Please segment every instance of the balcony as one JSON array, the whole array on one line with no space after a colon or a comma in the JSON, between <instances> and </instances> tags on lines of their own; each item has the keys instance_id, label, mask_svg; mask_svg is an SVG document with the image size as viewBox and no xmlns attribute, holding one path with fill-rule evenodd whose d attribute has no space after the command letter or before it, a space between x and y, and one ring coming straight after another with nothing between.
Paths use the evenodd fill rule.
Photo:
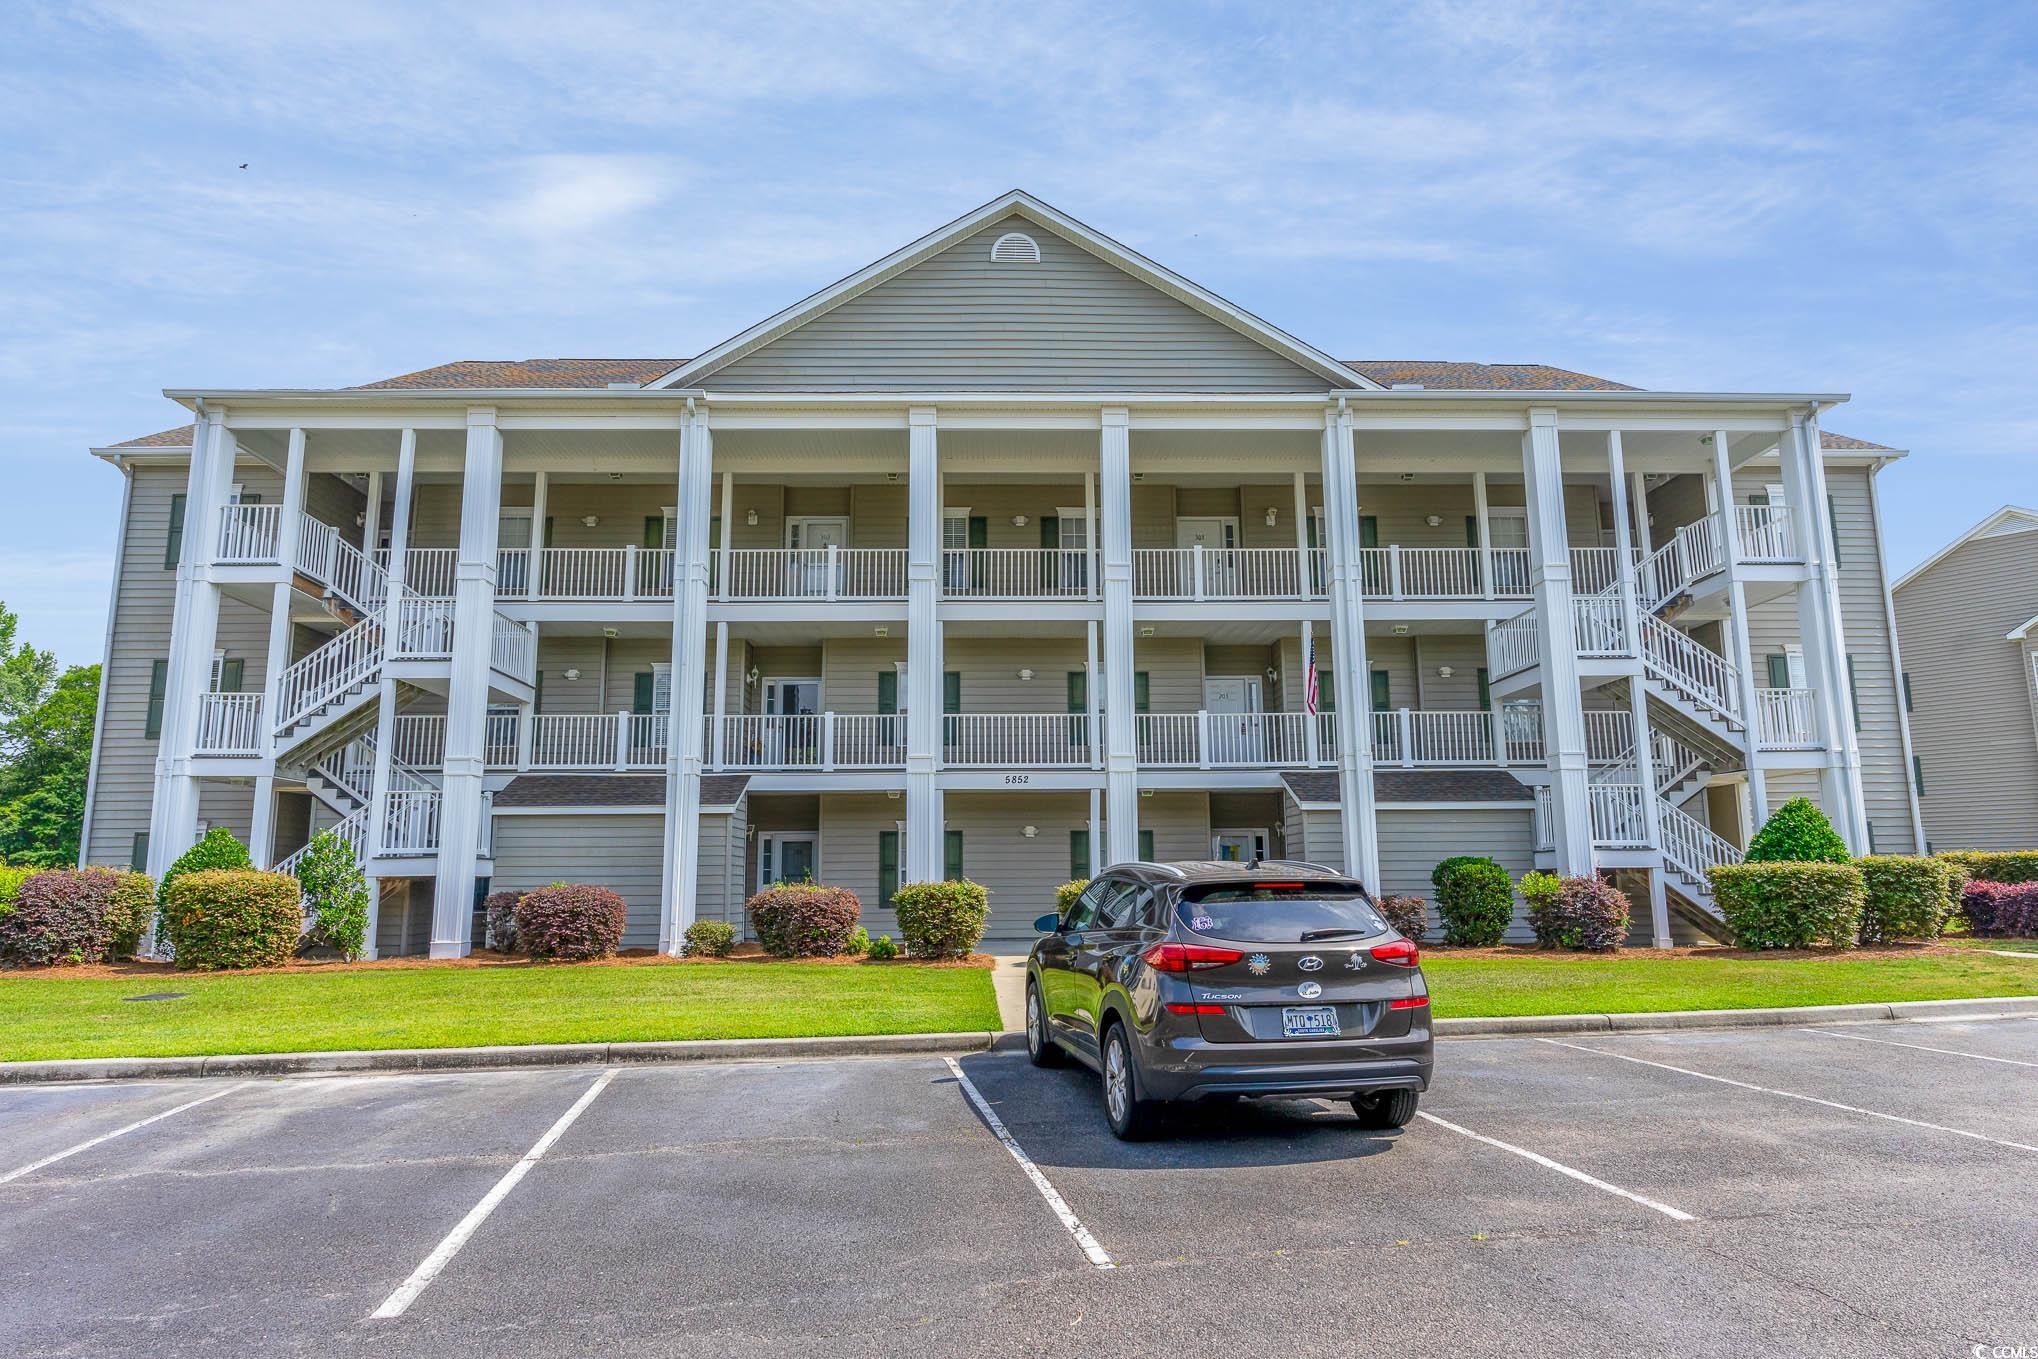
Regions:
<instances>
[{"instance_id":1,"label":"balcony","mask_svg":"<svg viewBox=\"0 0 2038 1359\"><path fill-rule=\"evenodd\" d=\"M264 754L263 694L254 693L208 693L201 696L197 737L193 753L201 756L258 757Z\"/></svg>"},{"instance_id":2,"label":"balcony","mask_svg":"<svg viewBox=\"0 0 2038 1359\"><path fill-rule=\"evenodd\" d=\"M904 600L907 595L907 551L902 548L829 548L737 549L711 555L711 597L723 601L834 600Z\"/></svg>"},{"instance_id":3,"label":"balcony","mask_svg":"<svg viewBox=\"0 0 2038 1359\"><path fill-rule=\"evenodd\" d=\"M1160 768L1306 767L1334 764L1337 750L1335 716L1329 713L1277 712L1248 713L1199 711L1176 713L1143 713L1136 715L1137 755L1140 766Z\"/></svg>"},{"instance_id":4,"label":"balcony","mask_svg":"<svg viewBox=\"0 0 2038 1359\"><path fill-rule=\"evenodd\" d=\"M667 735L670 723L669 714L620 711L613 714L541 714L533 716L528 766L534 770L624 770L665 769L667 761Z\"/></svg>"},{"instance_id":5,"label":"balcony","mask_svg":"<svg viewBox=\"0 0 2038 1359\"><path fill-rule=\"evenodd\" d=\"M1322 549L1311 549L1305 554L1290 548L1208 548L1196 546L1184 548L1136 549L1133 554L1134 595L1139 599L1177 601L1323 598L1327 589L1326 555Z\"/></svg>"},{"instance_id":6,"label":"balcony","mask_svg":"<svg viewBox=\"0 0 2038 1359\"><path fill-rule=\"evenodd\" d=\"M1091 722L1088 714L998 714L944 714L942 763L949 768L1025 767L1034 768L1101 768L1102 745L1091 740Z\"/></svg>"},{"instance_id":7,"label":"balcony","mask_svg":"<svg viewBox=\"0 0 2038 1359\"><path fill-rule=\"evenodd\" d=\"M770 771L798 770L839 771L904 769L905 763L906 715L822 712L814 714L730 714L723 717L719 735L709 718L708 762L715 769Z\"/></svg>"},{"instance_id":8,"label":"balcony","mask_svg":"<svg viewBox=\"0 0 2038 1359\"><path fill-rule=\"evenodd\" d=\"M1816 750L1822 748L1814 716L1813 691L1807 688L1765 688L1756 690L1759 746L1765 750Z\"/></svg>"},{"instance_id":9,"label":"balcony","mask_svg":"<svg viewBox=\"0 0 2038 1359\"><path fill-rule=\"evenodd\" d=\"M972 600L1014 600L1031 599L1086 600L1098 597L1092 585L1089 553L1083 548L949 548L942 551L941 586L944 598Z\"/></svg>"},{"instance_id":10,"label":"balcony","mask_svg":"<svg viewBox=\"0 0 2038 1359\"><path fill-rule=\"evenodd\" d=\"M442 793L436 789L391 790L384 801L381 845L384 853L402 855L436 853L440 844Z\"/></svg>"}]
</instances>

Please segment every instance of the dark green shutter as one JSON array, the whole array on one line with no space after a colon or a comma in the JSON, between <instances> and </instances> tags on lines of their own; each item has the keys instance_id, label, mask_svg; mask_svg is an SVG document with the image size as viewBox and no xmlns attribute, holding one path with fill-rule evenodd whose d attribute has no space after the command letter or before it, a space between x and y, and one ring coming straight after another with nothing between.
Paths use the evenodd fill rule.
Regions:
<instances>
[{"instance_id":1,"label":"dark green shutter","mask_svg":"<svg viewBox=\"0 0 2038 1359\"><path fill-rule=\"evenodd\" d=\"M1480 546L1479 533L1479 523L1477 515L1466 515L1465 519L1466 537L1466 546L1476 548Z\"/></svg>"},{"instance_id":2,"label":"dark green shutter","mask_svg":"<svg viewBox=\"0 0 2038 1359\"><path fill-rule=\"evenodd\" d=\"M1832 495L1828 494L1826 500L1832 543L1833 564L1837 567L1843 564L1840 543L1840 536L1837 517L1836 503Z\"/></svg>"},{"instance_id":3,"label":"dark green shutter","mask_svg":"<svg viewBox=\"0 0 2038 1359\"><path fill-rule=\"evenodd\" d=\"M167 683L167 660L159 659L151 662L151 671L145 719L145 739L156 739L161 736Z\"/></svg>"},{"instance_id":4,"label":"dark green shutter","mask_svg":"<svg viewBox=\"0 0 2038 1359\"><path fill-rule=\"evenodd\" d=\"M1391 694L1389 672L1375 669L1370 672L1372 706L1374 711L1388 711L1391 706Z\"/></svg>"},{"instance_id":5,"label":"dark green shutter","mask_svg":"<svg viewBox=\"0 0 2038 1359\"><path fill-rule=\"evenodd\" d=\"M655 672L637 672L634 676L634 687L632 712L638 714L651 714L654 710Z\"/></svg>"},{"instance_id":6,"label":"dark green shutter","mask_svg":"<svg viewBox=\"0 0 2038 1359\"><path fill-rule=\"evenodd\" d=\"M147 867L150 842L150 834L147 830L134 833L131 851L131 870L137 872L147 872Z\"/></svg>"},{"instance_id":7,"label":"dark green shutter","mask_svg":"<svg viewBox=\"0 0 2038 1359\"><path fill-rule=\"evenodd\" d=\"M945 879L952 881L964 879L964 851L963 832L958 830L947 830L944 837L944 865Z\"/></svg>"},{"instance_id":8,"label":"dark green shutter","mask_svg":"<svg viewBox=\"0 0 2038 1359\"><path fill-rule=\"evenodd\" d=\"M721 546L722 530L722 522L719 515L711 517L710 527L709 544L711 552L718 552Z\"/></svg>"},{"instance_id":9,"label":"dark green shutter","mask_svg":"<svg viewBox=\"0 0 2038 1359\"><path fill-rule=\"evenodd\" d=\"M1071 713L1083 713L1087 711L1086 671L1068 671L1066 675L1067 701L1067 711Z\"/></svg>"},{"instance_id":10,"label":"dark green shutter","mask_svg":"<svg viewBox=\"0 0 2038 1359\"><path fill-rule=\"evenodd\" d=\"M1319 539L1319 518L1314 514L1310 514L1307 518L1307 545L1312 550L1321 546Z\"/></svg>"},{"instance_id":11,"label":"dark green shutter","mask_svg":"<svg viewBox=\"0 0 2038 1359\"><path fill-rule=\"evenodd\" d=\"M1906 714L1914 711L1910 676L1908 672L1903 672L1901 678L1901 684L1904 708Z\"/></svg>"},{"instance_id":12,"label":"dark green shutter","mask_svg":"<svg viewBox=\"0 0 2038 1359\"><path fill-rule=\"evenodd\" d=\"M245 670L245 658L231 657L222 659L218 692L223 693L243 693Z\"/></svg>"},{"instance_id":13,"label":"dark green shutter","mask_svg":"<svg viewBox=\"0 0 2038 1359\"><path fill-rule=\"evenodd\" d=\"M1481 667L1477 669L1477 679L1479 706L1482 711L1491 711L1490 673L1487 667Z\"/></svg>"},{"instance_id":14,"label":"dark green shutter","mask_svg":"<svg viewBox=\"0 0 2038 1359\"><path fill-rule=\"evenodd\" d=\"M877 685L876 712L881 715L895 715L898 711L898 673L895 669L878 672Z\"/></svg>"},{"instance_id":15,"label":"dark green shutter","mask_svg":"<svg viewBox=\"0 0 2038 1359\"><path fill-rule=\"evenodd\" d=\"M1333 671L1319 668L1318 673L1318 712L1335 712L1335 688Z\"/></svg>"},{"instance_id":16,"label":"dark green shutter","mask_svg":"<svg viewBox=\"0 0 2038 1359\"><path fill-rule=\"evenodd\" d=\"M1773 689L1785 689L1790 687L1788 663L1787 655L1770 652L1765 657L1769 687Z\"/></svg>"},{"instance_id":17,"label":"dark green shutter","mask_svg":"<svg viewBox=\"0 0 2038 1359\"><path fill-rule=\"evenodd\" d=\"M896 830L880 832L878 838L878 868L879 908L889 908L899 886L899 834Z\"/></svg>"},{"instance_id":18,"label":"dark green shutter","mask_svg":"<svg viewBox=\"0 0 2038 1359\"><path fill-rule=\"evenodd\" d=\"M536 714L542 711L543 680L544 676L543 670L534 668L532 713Z\"/></svg>"},{"instance_id":19,"label":"dark green shutter","mask_svg":"<svg viewBox=\"0 0 2038 1359\"><path fill-rule=\"evenodd\" d=\"M545 520L542 545L547 548L552 547L554 542L555 516L548 515Z\"/></svg>"},{"instance_id":20,"label":"dark green shutter","mask_svg":"<svg viewBox=\"0 0 2038 1359\"><path fill-rule=\"evenodd\" d=\"M1151 829L1143 829L1138 832L1138 855L1141 860L1147 862L1155 862L1154 833Z\"/></svg>"},{"instance_id":21,"label":"dark green shutter","mask_svg":"<svg viewBox=\"0 0 2038 1359\"><path fill-rule=\"evenodd\" d=\"M1923 773L1921 756L1914 754L1912 758L1912 770L1914 778L1914 783L1916 794L1922 797L1925 793L1925 783Z\"/></svg>"},{"instance_id":22,"label":"dark green shutter","mask_svg":"<svg viewBox=\"0 0 2038 1359\"><path fill-rule=\"evenodd\" d=\"M1150 711L1150 673L1141 671L1134 674L1134 707L1136 713L1146 713Z\"/></svg>"},{"instance_id":23,"label":"dark green shutter","mask_svg":"<svg viewBox=\"0 0 2038 1359\"><path fill-rule=\"evenodd\" d=\"M1855 658L1851 653L1845 657L1850 698L1850 704L1854 726L1857 732L1862 725L1860 703L1856 675Z\"/></svg>"},{"instance_id":24,"label":"dark green shutter","mask_svg":"<svg viewBox=\"0 0 2038 1359\"><path fill-rule=\"evenodd\" d=\"M643 519L644 531L642 546L651 549L663 548L664 526L663 516L646 515Z\"/></svg>"},{"instance_id":25,"label":"dark green shutter","mask_svg":"<svg viewBox=\"0 0 2038 1359\"><path fill-rule=\"evenodd\" d=\"M1865 822L1868 839L1868 853L1872 855L1877 854L1875 832L1873 822Z\"/></svg>"},{"instance_id":26,"label":"dark green shutter","mask_svg":"<svg viewBox=\"0 0 2038 1359\"><path fill-rule=\"evenodd\" d=\"M1070 848L1070 880L1075 881L1085 880L1091 876L1089 844L1089 833L1086 829L1070 830L1069 836Z\"/></svg>"},{"instance_id":27,"label":"dark green shutter","mask_svg":"<svg viewBox=\"0 0 2038 1359\"><path fill-rule=\"evenodd\" d=\"M988 547L987 534L987 518L983 516L969 516L967 523L967 545L974 550Z\"/></svg>"},{"instance_id":28,"label":"dark green shutter","mask_svg":"<svg viewBox=\"0 0 2038 1359\"><path fill-rule=\"evenodd\" d=\"M1361 548L1379 548L1378 517L1371 515L1360 515Z\"/></svg>"},{"instance_id":29,"label":"dark green shutter","mask_svg":"<svg viewBox=\"0 0 2038 1359\"><path fill-rule=\"evenodd\" d=\"M165 569L175 569L179 564L183 539L187 497L183 492L171 495L163 565Z\"/></svg>"},{"instance_id":30,"label":"dark green shutter","mask_svg":"<svg viewBox=\"0 0 2038 1359\"><path fill-rule=\"evenodd\" d=\"M959 671L945 671L943 678L943 713L952 715L961 713L961 676Z\"/></svg>"},{"instance_id":31,"label":"dark green shutter","mask_svg":"<svg viewBox=\"0 0 2038 1359\"><path fill-rule=\"evenodd\" d=\"M1039 521L1040 535L1040 545L1044 548L1058 548L1060 544L1060 522L1058 516L1042 516Z\"/></svg>"}]
</instances>

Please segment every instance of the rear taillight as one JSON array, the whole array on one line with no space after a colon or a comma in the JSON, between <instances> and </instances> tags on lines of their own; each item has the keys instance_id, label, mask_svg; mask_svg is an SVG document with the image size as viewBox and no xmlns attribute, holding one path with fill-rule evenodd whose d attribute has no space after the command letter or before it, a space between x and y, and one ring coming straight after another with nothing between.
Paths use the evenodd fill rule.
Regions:
<instances>
[{"instance_id":1,"label":"rear taillight","mask_svg":"<svg viewBox=\"0 0 2038 1359\"><path fill-rule=\"evenodd\" d=\"M1240 962L1244 956L1243 951L1209 946L1178 943L1159 943L1141 953L1142 960L1155 970L1168 973L1182 973L1219 967Z\"/></svg>"},{"instance_id":2,"label":"rear taillight","mask_svg":"<svg viewBox=\"0 0 2038 1359\"><path fill-rule=\"evenodd\" d=\"M1377 946L1371 949L1371 956L1379 961L1399 966L1414 967L1419 963L1419 949L1413 941L1401 939Z\"/></svg>"},{"instance_id":3,"label":"rear taillight","mask_svg":"<svg viewBox=\"0 0 2038 1359\"><path fill-rule=\"evenodd\" d=\"M1429 999L1427 995L1420 995L1411 997L1392 1000L1390 1004L1390 1010L1404 1010L1418 1008L1426 1008L1429 1004Z\"/></svg>"},{"instance_id":4,"label":"rear taillight","mask_svg":"<svg viewBox=\"0 0 2038 1359\"><path fill-rule=\"evenodd\" d=\"M1224 1005L1200 1003L1168 1003L1165 1008L1169 1014L1185 1016L1214 1016L1226 1014L1228 1008Z\"/></svg>"}]
</instances>

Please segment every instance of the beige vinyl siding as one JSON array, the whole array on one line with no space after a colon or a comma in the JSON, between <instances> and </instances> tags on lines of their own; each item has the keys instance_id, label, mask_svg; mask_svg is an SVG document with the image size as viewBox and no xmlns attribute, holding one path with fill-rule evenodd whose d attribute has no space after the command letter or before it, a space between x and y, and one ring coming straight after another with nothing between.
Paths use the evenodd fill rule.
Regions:
<instances>
[{"instance_id":1,"label":"beige vinyl siding","mask_svg":"<svg viewBox=\"0 0 2038 1359\"><path fill-rule=\"evenodd\" d=\"M1088 793L1066 792L1016 794L951 790L943 795L946 830L963 832L964 842L963 874L990 889L991 920L986 937L1031 938L1031 921L1054 907L1054 889L1068 878L1069 831L1088 828ZM872 880L875 885L875 836L871 836L870 851L873 856ZM1023 826L1033 825L1038 833L1031 839L1023 835Z\"/></svg>"},{"instance_id":2,"label":"beige vinyl siding","mask_svg":"<svg viewBox=\"0 0 2038 1359\"><path fill-rule=\"evenodd\" d=\"M1327 381L1084 251L1046 228L1016 216L994 224L699 380L719 390L1028 390L1292 392L1325 390ZM1008 231L1021 231L1039 243L1040 263L991 263L990 245Z\"/></svg>"},{"instance_id":3,"label":"beige vinyl siding","mask_svg":"<svg viewBox=\"0 0 2038 1359\"><path fill-rule=\"evenodd\" d=\"M908 546L909 522L909 500L907 488L904 484L858 484L850 488L850 543L859 548L904 548Z\"/></svg>"},{"instance_id":4,"label":"beige vinyl siding","mask_svg":"<svg viewBox=\"0 0 2038 1359\"><path fill-rule=\"evenodd\" d=\"M421 956L429 951L433 894L433 879L383 879L388 890L378 890L375 929L376 950L379 957ZM477 947L484 941L475 940Z\"/></svg>"},{"instance_id":5,"label":"beige vinyl siding","mask_svg":"<svg viewBox=\"0 0 2038 1359\"><path fill-rule=\"evenodd\" d=\"M965 713L1065 713L1067 709L1066 671L1084 669L1088 649L1077 624L1070 624L1071 636L1030 638L1021 641L949 636L943 669L961 673L961 710ZM1029 681L1018 676L1021 669L1030 669L1034 675Z\"/></svg>"},{"instance_id":6,"label":"beige vinyl siding","mask_svg":"<svg viewBox=\"0 0 2038 1359\"><path fill-rule=\"evenodd\" d=\"M1203 859L1211 857L1209 793L1189 790L1157 790L1150 796L1143 796L1138 799L1140 829L1152 832L1154 860L1161 862Z\"/></svg>"},{"instance_id":7,"label":"beige vinyl siding","mask_svg":"<svg viewBox=\"0 0 2038 1359\"><path fill-rule=\"evenodd\" d=\"M2038 742L2030 655L2006 635L2038 613L2038 529L1971 540L1906 584L1894 597L1904 663L1911 676L1913 741L1926 775L1921 805L1927 838L1935 849L2027 850L2038 847Z\"/></svg>"},{"instance_id":8,"label":"beige vinyl siding","mask_svg":"<svg viewBox=\"0 0 2038 1359\"><path fill-rule=\"evenodd\" d=\"M987 548L1040 548L1041 540L1040 519L1057 515L1063 507L1082 507L1084 499L1083 483L1001 483L963 482L951 477L944 486L944 513L984 517ZM1025 516L1025 525L1012 524L1014 516Z\"/></svg>"},{"instance_id":9,"label":"beige vinyl siding","mask_svg":"<svg viewBox=\"0 0 2038 1359\"><path fill-rule=\"evenodd\" d=\"M1479 709L1477 671L1487 665L1484 637L1476 634L1434 634L1367 638L1367 662L1369 671L1382 669L1388 673L1390 706L1420 709L1469 711ZM1447 680L1436 672L1447 664L1453 671ZM1370 691L1360 700L1370 703Z\"/></svg>"},{"instance_id":10,"label":"beige vinyl siding","mask_svg":"<svg viewBox=\"0 0 2038 1359\"><path fill-rule=\"evenodd\" d=\"M1134 669L1148 675L1149 711L1153 713L1195 712L1203 708L1204 694L1203 690L1205 649L1200 640L1192 637L1158 637L1136 640L1134 644ZM1098 696L1100 705L1107 694L1100 692Z\"/></svg>"},{"instance_id":11,"label":"beige vinyl siding","mask_svg":"<svg viewBox=\"0 0 2038 1359\"><path fill-rule=\"evenodd\" d=\"M625 948L657 947L664 847L664 817L654 814L577 814L500 816L495 819L493 872L490 891L529 891L558 881L604 886L622 896L629 908L623 942Z\"/></svg>"},{"instance_id":12,"label":"beige vinyl siding","mask_svg":"<svg viewBox=\"0 0 2038 1359\"><path fill-rule=\"evenodd\" d=\"M1309 809L1300 812L1304 839L1299 850L1291 844L1287 853L1342 873L1345 867L1340 816L1334 809Z\"/></svg>"},{"instance_id":13,"label":"beige vinyl siding","mask_svg":"<svg viewBox=\"0 0 2038 1359\"><path fill-rule=\"evenodd\" d=\"M878 678L881 673L900 673L898 667L906 658L906 642L901 638L831 638L823 644L820 671L824 709L840 713L868 714L877 712ZM898 703L903 710L908 696L902 683L898 691Z\"/></svg>"},{"instance_id":14,"label":"beige vinyl siding","mask_svg":"<svg viewBox=\"0 0 2038 1359\"><path fill-rule=\"evenodd\" d=\"M1385 894L1419 896L1431 902L1431 919L1435 922L1432 871L1444 858L1464 854L1486 854L1501 863L1515 879L1534 867L1532 815L1526 805L1520 810L1429 808L1399 810L1384 806L1378 814L1382 890ZM1510 942L1532 939L1522 915L1522 904L1517 896L1515 916L1506 934Z\"/></svg>"},{"instance_id":15,"label":"beige vinyl siding","mask_svg":"<svg viewBox=\"0 0 2038 1359\"><path fill-rule=\"evenodd\" d=\"M885 831L896 831L904 816L905 800L880 793L828 793L820 797L818 857L822 882L854 891L862 905L861 920L871 935L889 934L898 939L896 916L889 903L879 897L878 835ZM901 881L905 880L905 851L902 839L900 859Z\"/></svg>"}]
</instances>

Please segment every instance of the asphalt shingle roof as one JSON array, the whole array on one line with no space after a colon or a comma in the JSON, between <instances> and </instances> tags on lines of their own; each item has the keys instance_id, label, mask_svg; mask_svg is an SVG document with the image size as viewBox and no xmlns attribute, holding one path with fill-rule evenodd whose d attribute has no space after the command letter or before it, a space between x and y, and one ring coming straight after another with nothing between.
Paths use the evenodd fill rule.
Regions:
<instances>
[{"instance_id":1,"label":"asphalt shingle roof","mask_svg":"<svg viewBox=\"0 0 2038 1359\"><path fill-rule=\"evenodd\" d=\"M1447 802L1516 802L1532 806L1534 791L1511 774L1495 770L1374 771L1375 801L1380 804ZM1298 801L1305 803L1336 803L1340 797L1340 774L1328 772L1300 771L1283 773L1283 780Z\"/></svg>"},{"instance_id":2,"label":"asphalt shingle roof","mask_svg":"<svg viewBox=\"0 0 2038 1359\"><path fill-rule=\"evenodd\" d=\"M679 359L613 359L555 358L512 361L459 361L360 385L352 390L406 389L417 390L531 388L535 389L604 388L613 383L645 384L663 376L686 362Z\"/></svg>"},{"instance_id":3,"label":"asphalt shingle roof","mask_svg":"<svg viewBox=\"0 0 2038 1359\"><path fill-rule=\"evenodd\" d=\"M168 447L187 448L191 446L195 429L194 424L186 424L181 426L128 440L112 446L119 448Z\"/></svg>"},{"instance_id":4,"label":"asphalt shingle roof","mask_svg":"<svg viewBox=\"0 0 2038 1359\"><path fill-rule=\"evenodd\" d=\"M1443 390L1635 391L1639 389L1604 378L1542 364L1492 364L1450 361L1421 361L1347 360L1346 365L1381 385L1417 384L1425 388Z\"/></svg>"},{"instance_id":5,"label":"asphalt shingle roof","mask_svg":"<svg viewBox=\"0 0 2038 1359\"><path fill-rule=\"evenodd\" d=\"M495 795L495 808L545 808L624 807L663 811L666 800L666 779L659 775L519 775ZM750 779L745 775L704 775L701 780L700 805L705 809L732 806L743 794Z\"/></svg>"}]
</instances>

